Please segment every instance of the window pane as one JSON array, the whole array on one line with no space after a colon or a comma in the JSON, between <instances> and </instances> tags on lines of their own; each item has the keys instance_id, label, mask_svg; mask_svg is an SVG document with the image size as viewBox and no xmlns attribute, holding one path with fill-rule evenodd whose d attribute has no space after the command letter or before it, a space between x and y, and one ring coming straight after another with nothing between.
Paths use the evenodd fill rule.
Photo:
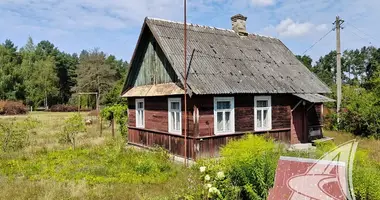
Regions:
<instances>
[{"instance_id":1,"label":"window pane","mask_svg":"<svg viewBox=\"0 0 380 200\"><path fill-rule=\"evenodd\" d=\"M174 112L170 112L170 121L171 125L170 130L175 130L175 113Z\"/></svg>"},{"instance_id":2,"label":"window pane","mask_svg":"<svg viewBox=\"0 0 380 200\"><path fill-rule=\"evenodd\" d=\"M257 107L268 107L268 101L264 100L261 100L257 101Z\"/></svg>"},{"instance_id":3,"label":"window pane","mask_svg":"<svg viewBox=\"0 0 380 200\"><path fill-rule=\"evenodd\" d=\"M141 125L145 124L144 123L144 111L143 110L139 111L141 112Z\"/></svg>"},{"instance_id":4,"label":"window pane","mask_svg":"<svg viewBox=\"0 0 380 200\"><path fill-rule=\"evenodd\" d=\"M263 113L263 127L267 128L268 126L268 110L264 110Z\"/></svg>"},{"instance_id":5,"label":"window pane","mask_svg":"<svg viewBox=\"0 0 380 200\"><path fill-rule=\"evenodd\" d=\"M176 116L176 121L175 122L176 126L175 130L179 131L180 129L180 113L179 112L175 112Z\"/></svg>"},{"instance_id":6,"label":"window pane","mask_svg":"<svg viewBox=\"0 0 380 200\"><path fill-rule=\"evenodd\" d=\"M256 121L257 125L255 125L259 128L262 128L262 124L261 115L262 111L260 110L258 110L256 114Z\"/></svg>"},{"instance_id":7,"label":"window pane","mask_svg":"<svg viewBox=\"0 0 380 200\"><path fill-rule=\"evenodd\" d=\"M179 102L171 102L171 109L174 110L179 110Z\"/></svg>"},{"instance_id":8,"label":"window pane","mask_svg":"<svg viewBox=\"0 0 380 200\"><path fill-rule=\"evenodd\" d=\"M223 112L217 112L217 131L223 131Z\"/></svg>"},{"instance_id":9,"label":"window pane","mask_svg":"<svg viewBox=\"0 0 380 200\"><path fill-rule=\"evenodd\" d=\"M231 107L230 101L218 101L217 104L217 109L230 109Z\"/></svg>"},{"instance_id":10,"label":"window pane","mask_svg":"<svg viewBox=\"0 0 380 200\"><path fill-rule=\"evenodd\" d=\"M138 102L138 109L143 109L143 102Z\"/></svg>"},{"instance_id":11,"label":"window pane","mask_svg":"<svg viewBox=\"0 0 380 200\"><path fill-rule=\"evenodd\" d=\"M143 111L142 110L138 110L137 113L137 124L138 126L142 126L143 124L143 118L144 120Z\"/></svg>"},{"instance_id":12,"label":"window pane","mask_svg":"<svg viewBox=\"0 0 380 200\"><path fill-rule=\"evenodd\" d=\"M229 112L225 112L225 119L226 131L231 131L231 122L230 117L231 113Z\"/></svg>"}]
</instances>

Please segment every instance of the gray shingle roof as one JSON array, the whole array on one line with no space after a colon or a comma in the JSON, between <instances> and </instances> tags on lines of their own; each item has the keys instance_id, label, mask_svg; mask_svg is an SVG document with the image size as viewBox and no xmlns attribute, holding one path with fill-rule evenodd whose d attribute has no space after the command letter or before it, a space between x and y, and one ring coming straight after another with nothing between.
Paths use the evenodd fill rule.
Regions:
<instances>
[{"instance_id":1,"label":"gray shingle roof","mask_svg":"<svg viewBox=\"0 0 380 200\"><path fill-rule=\"evenodd\" d=\"M250 34L244 38L240 37L233 30L220 29L211 27L188 24L188 63L191 62L190 69L188 75L188 85L192 92L196 94L221 94L244 93L330 93L329 88L304 66L280 40L274 38ZM178 76L182 79L184 74L183 59L183 23L174 22L163 20L150 18L146 18L146 23L150 29Z\"/></svg>"}]
</instances>

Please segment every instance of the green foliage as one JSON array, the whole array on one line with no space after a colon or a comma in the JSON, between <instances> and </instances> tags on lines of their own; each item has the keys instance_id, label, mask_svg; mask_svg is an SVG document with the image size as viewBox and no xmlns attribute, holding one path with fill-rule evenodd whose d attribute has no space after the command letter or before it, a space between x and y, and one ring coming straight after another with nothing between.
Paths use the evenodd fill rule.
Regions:
<instances>
[{"instance_id":1,"label":"green foliage","mask_svg":"<svg viewBox=\"0 0 380 200\"><path fill-rule=\"evenodd\" d=\"M360 150L356 152L353 173L353 182L356 199L375 200L380 200L380 164L370 159L367 151Z\"/></svg>"},{"instance_id":2,"label":"green foliage","mask_svg":"<svg viewBox=\"0 0 380 200\"><path fill-rule=\"evenodd\" d=\"M77 70L77 76L76 78L77 84L74 90L78 92L84 91L91 92L97 92L100 96L101 100L105 94L109 92L110 88L114 85L117 79L116 75L117 71L111 67L111 65L106 61L107 57L105 53L98 50L99 49L94 49L93 51L81 53L79 60L79 64Z\"/></svg>"},{"instance_id":3,"label":"green foliage","mask_svg":"<svg viewBox=\"0 0 380 200\"><path fill-rule=\"evenodd\" d=\"M3 151L6 152L13 151L17 151L22 149L29 145L29 135L33 133L33 129L36 128L39 123L38 121L32 118L25 118L27 119L21 121L17 121L14 117L11 121L7 122L1 122L0 125L0 141L2 148Z\"/></svg>"},{"instance_id":4,"label":"green foliage","mask_svg":"<svg viewBox=\"0 0 380 200\"><path fill-rule=\"evenodd\" d=\"M12 41L7 40L2 44L0 44L0 99L6 100L21 101L29 105L38 106L44 105L67 104L76 88L91 91L96 91L100 90L103 103L111 104L122 101L117 93L122 83L114 84L118 81L124 79L128 63L121 60L117 60L114 55L106 56L101 52L102 59L94 59L93 52L83 51L80 61L77 54L68 54L61 51L56 47L51 42L44 40L35 45L32 38L29 37L26 45L19 49ZM93 82L96 82L97 88L93 89ZM90 63L93 61L100 65L94 65ZM85 66L92 66L90 71ZM110 88L114 88L109 95ZM90 80L85 78L90 76ZM85 81L89 81L87 86ZM108 98L103 98L104 94Z\"/></svg>"},{"instance_id":5,"label":"green foliage","mask_svg":"<svg viewBox=\"0 0 380 200\"><path fill-rule=\"evenodd\" d=\"M45 60L39 60L34 63L25 75L26 75L25 80L26 89L27 93L26 99L28 103L36 107L40 105L43 101L46 108L48 105L47 98L54 96L58 94L58 88L56 87L58 79L55 73L55 66L53 58L50 57Z\"/></svg>"},{"instance_id":6,"label":"green foliage","mask_svg":"<svg viewBox=\"0 0 380 200\"><path fill-rule=\"evenodd\" d=\"M42 180L46 179L53 180L60 182L77 181L85 181L90 184L97 184L102 183L113 184L124 183L133 184L162 183L167 181L179 174L180 168L169 162L167 154L160 151L153 152L139 151L131 149L125 149L123 145L116 145L112 141L106 146L95 147L88 149L68 149L59 151L47 152L43 152L31 157L26 157L10 158L5 156L0 159L0 173L9 177L14 178L22 177L31 180Z\"/></svg>"},{"instance_id":7,"label":"green foliage","mask_svg":"<svg viewBox=\"0 0 380 200\"><path fill-rule=\"evenodd\" d=\"M326 153L332 150L337 147L333 141L328 141L318 142L318 140L315 144L317 148L316 152L317 154L316 153L316 158L320 158L321 157Z\"/></svg>"},{"instance_id":8,"label":"green foliage","mask_svg":"<svg viewBox=\"0 0 380 200\"><path fill-rule=\"evenodd\" d=\"M268 195L268 190L273 186L276 166L281 152L279 146L275 144L272 140L263 137L249 134L242 139L230 142L224 147L222 148L221 153L223 157L220 161L208 160L202 161L198 163L197 167L205 167L205 171L201 173L201 178L204 182L206 188L202 196L214 199L266 199ZM219 179L217 174L221 172L225 173L225 178ZM212 189L213 187L218 190Z\"/></svg>"},{"instance_id":9,"label":"green foliage","mask_svg":"<svg viewBox=\"0 0 380 200\"><path fill-rule=\"evenodd\" d=\"M128 117L128 107L127 105L117 104L116 105L110 106L105 107L101 112L102 119L103 118L109 120L115 120L118 125L119 131L122 136L126 137L127 132L127 128L126 124Z\"/></svg>"},{"instance_id":10,"label":"green foliage","mask_svg":"<svg viewBox=\"0 0 380 200\"><path fill-rule=\"evenodd\" d=\"M343 104L347 111L342 114L342 121L340 125L342 129L348 132L354 133L355 135L368 136L373 136L379 139L380 127L380 100L378 96L371 92L366 90L363 88L347 86L343 88Z\"/></svg>"},{"instance_id":11,"label":"green foliage","mask_svg":"<svg viewBox=\"0 0 380 200\"><path fill-rule=\"evenodd\" d=\"M309 69L312 69L312 59L311 57L306 55L300 56L301 55L296 55L296 58Z\"/></svg>"},{"instance_id":12,"label":"green foliage","mask_svg":"<svg viewBox=\"0 0 380 200\"><path fill-rule=\"evenodd\" d=\"M232 183L242 189L241 195L244 200L244 198L253 199L266 199L267 197L269 188L273 187L273 182L275 173L276 165L280 155L278 150L272 140L268 140L262 137L253 135L247 135L243 140L233 141L228 144L222 149L221 154L225 159L223 160Z\"/></svg>"},{"instance_id":13,"label":"green foliage","mask_svg":"<svg viewBox=\"0 0 380 200\"><path fill-rule=\"evenodd\" d=\"M76 137L78 133L85 132L86 130L83 117L79 114L75 114L75 115L71 117L66 120L64 125L62 135L60 139L61 142L66 143L71 143L74 149L75 149L76 145Z\"/></svg>"}]
</instances>

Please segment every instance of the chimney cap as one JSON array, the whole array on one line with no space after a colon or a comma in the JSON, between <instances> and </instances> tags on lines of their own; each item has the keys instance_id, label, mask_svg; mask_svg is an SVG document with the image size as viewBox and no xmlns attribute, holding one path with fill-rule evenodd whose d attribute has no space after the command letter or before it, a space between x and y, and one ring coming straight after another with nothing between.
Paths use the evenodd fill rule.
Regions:
<instances>
[{"instance_id":1,"label":"chimney cap","mask_svg":"<svg viewBox=\"0 0 380 200\"><path fill-rule=\"evenodd\" d=\"M241 14L237 14L231 17L232 22L233 21L237 21L238 19L246 21L247 19L247 17L246 17Z\"/></svg>"}]
</instances>

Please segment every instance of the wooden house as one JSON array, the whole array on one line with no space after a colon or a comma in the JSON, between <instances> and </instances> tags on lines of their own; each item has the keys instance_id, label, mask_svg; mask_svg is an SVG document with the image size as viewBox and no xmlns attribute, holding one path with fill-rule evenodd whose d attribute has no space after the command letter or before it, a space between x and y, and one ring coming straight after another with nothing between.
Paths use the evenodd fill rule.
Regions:
<instances>
[{"instance_id":1,"label":"wooden house","mask_svg":"<svg viewBox=\"0 0 380 200\"><path fill-rule=\"evenodd\" d=\"M191 24L187 24L188 35L187 60L188 64L187 83L188 87L187 98L187 110L184 110L184 27L183 23L151 18L145 18L131 62L131 66L121 96L128 98L129 113L128 128L128 140L129 144L145 147L160 146L167 149L174 155L184 156L184 122L187 120L187 157L194 159L206 156L217 156L219 148L230 140L238 138L247 133L262 134L267 134L276 139L291 144L310 142L314 138L322 137L322 121L323 103L332 100L322 95L330 92L329 88L304 66L279 39L247 33L245 28L246 16L236 15L231 18L233 27L229 30ZM183 117L187 111L187 119Z\"/></svg>"}]
</instances>

